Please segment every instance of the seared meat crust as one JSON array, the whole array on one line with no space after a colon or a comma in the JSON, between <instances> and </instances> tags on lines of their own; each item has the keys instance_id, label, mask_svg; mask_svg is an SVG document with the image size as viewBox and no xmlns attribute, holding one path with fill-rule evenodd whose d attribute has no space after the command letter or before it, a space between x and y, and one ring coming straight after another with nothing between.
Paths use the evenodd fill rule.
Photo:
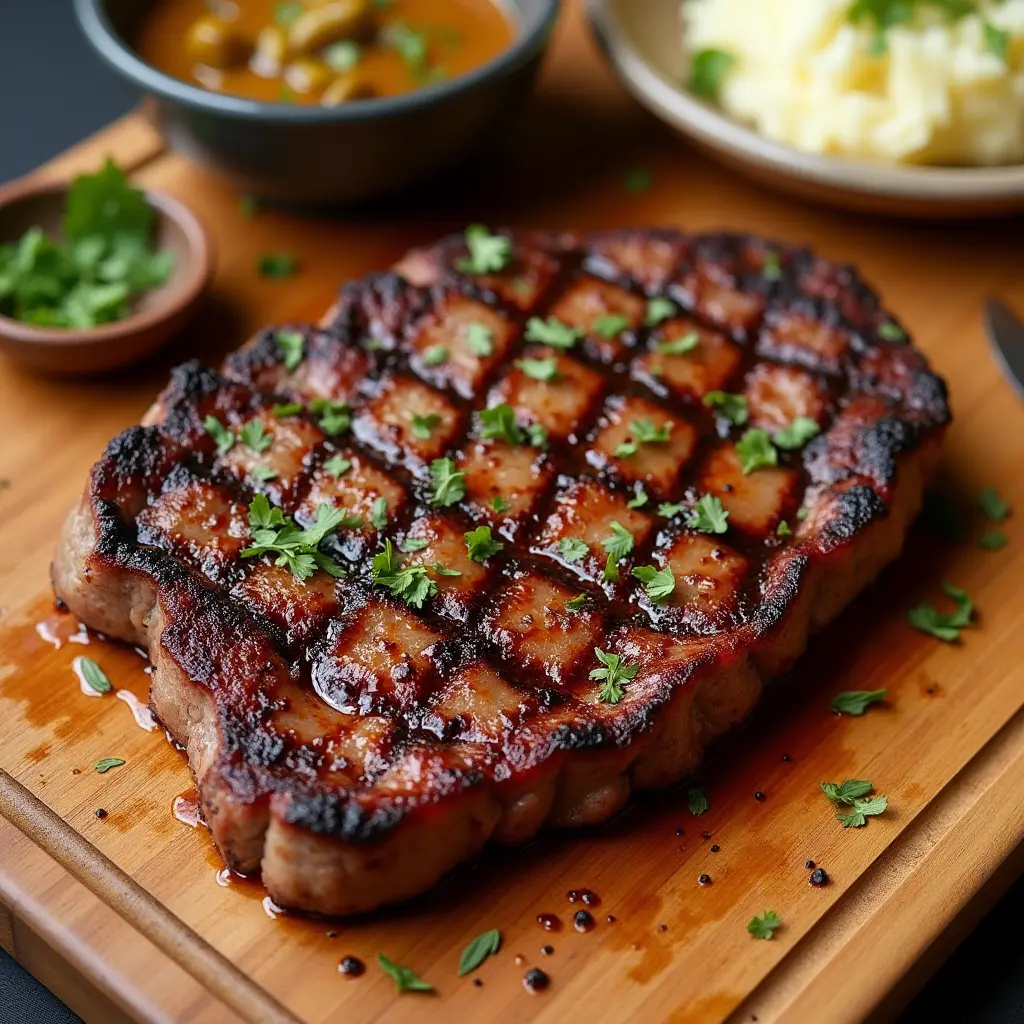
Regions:
<instances>
[{"instance_id":1,"label":"seared meat crust","mask_svg":"<svg viewBox=\"0 0 1024 1024\"><path fill-rule=\"evenodd\" d=\"M88 626L147 648L154 664L151 705L189 757L213 836L230 867L261 875L278 904L328 914L354 913L419 893L489 840L522 843L543 825L592 826L618 811L632 790L666 785L694 771L705 745L749 714L765 683L794 664L807 641L896 555L918 506L949 416L945 388L855 272L799 249L736 235L691 236L662 230L609 232L585 238L509 233L513 259L500 274L460 273L466 250L461 236L409 254L396 270L348 284L321 325L289 325L302 339L301 361L287 360L278 329L267 329L215 371L191 362L177 368L145 422L112 440L65 525L52 570L56 593ZM321 571L302 583L266 557L240 557L251 540L247 506L257 493L306 526L324 502L356 517L329 536L322 549L349 570L338 581ZM439 590L417 611L371 580L370 560L386 538L411 547L406 564L443 565L462 575L432 574ZM814 420L822 431L800 451L780 451L777 465L743 474L736 444L749 426L777 431L798 416ZM521 430L543 426L547 446L484 437L476 411L502 402L512 406ZM595 647L638 667L617 704L600 701ZM442 456L466 473L464 498L443 508L431 503L430 462ZM730 515L725 534L703 534L686 525L687 512L702 493L716 495ZM554 317L580 334L568 350L523 338L529 317ZM644 564L672 567L677 589L657 604L629 571ZM261 427L267 440L221 452L203 423L211 415L233 432ZM749 421L738 426L702 401L711 390L746 395ZM485 524L505 547L482 562L469 559L463 536ZM610 579L603 544L614 524L629 530L635 542ZM639 419L670 430L665 440L628 449ZM347 404L351 429L331 423L318 399ZM524 372L524 357L555 367L548 381ZM662 502L683 507L676 515L658 514ZM372 512L386 502L386 525Z\"/></svg>"}]
</instances>

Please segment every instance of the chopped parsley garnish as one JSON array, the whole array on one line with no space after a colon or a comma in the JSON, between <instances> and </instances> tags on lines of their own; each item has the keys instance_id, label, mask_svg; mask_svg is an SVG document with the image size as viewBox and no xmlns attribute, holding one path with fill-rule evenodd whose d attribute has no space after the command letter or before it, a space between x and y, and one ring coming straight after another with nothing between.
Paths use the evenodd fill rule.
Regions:
<instances>
[{"instance_id":1,"label":"chopped parsley garnish","mask_svg":"<svg viewBox=\"0 0 1024 1024\"><path fill-rule=\"evenodd\" d=\"M736 59L733 55L720 49L706 48L694 54L692 61L688 86L690 90L700 97L711 99L717 99L724 78L735 65Z\"/></svg>"},{"instance_id":2,"label":"chopped parsley garnish","mask_svg":"<svg viewBox=\"0 0 1024 1024\"><path fill-rule=\"evenodd\" d=\"M778 523L776 530L776 535L779 537L786 537L792 535L792 530L787 521L783 520Z\"/></svg>"},{"instance_id":3,"label":"chopped parsley garnish","mask_svg":"<svg viewBox=\"0 0 1024 1024\"><path fill-rule=\"evenodd\" d=\"M381 29L381 40L399 55L415 79L422 80L430 71L428 62L429 50L429 40L425 32L413 29L402 21L391 21Z\"/></svg>"},{"instance_id":4,"label":"chopped parsley garnish","mask_svg":"<svg viewBox=\"0 0 1024 1024\"><path fill-rule=\"evenodd\" d=\"M942 582L943 591L958 605L953 613L941 613L928 602L923 602L908 613L908 621L915 628L945 642L956 642L959 638L960 630L970 627L974 609L973 602L965 591L946 582Z\"/></svg>"},{"instance_id":5,"label":"chopped parsley garnish","mask_svg":"<svg viewBox=\"0 0 1024 1024\"><path fill-rule=\"evenodd\" d=\"M378 962L381 968L394 980L396 988L399 993L408 991L419 992L431 992L435 991L434 987L424 981L411 969L395 962L383 954L378 954Z\"/></svg>"},{"instance_id":6,"label":"chopped parsley garnish","mask_svg":"<svg viewBox=\"0 0 1024 1024\"><path fill-rule=\"evenodd\" d=\"M566 601L564 607L570 612L575 613L583 610L587 601L587 595L581 594Z\"/></svg>"},{"instance_id":7,"label":"chopped parsley garnish","mask_svg":"<svg viewBox=\"0 0 1024 1024\"><path fill-rule=\"evenodd\" d=\"M759 428L753 428L746 431L736 444L735 448L740 459L741 469L745 476L761 468L777 466L778 460L777 451L773 445L767 432Z\"/></svg>"},{"instance_id":8,"label":"chopped parsley garnish","mask_svg":"<svg viewBox=\"0 0 1024 1024\"><path fill-rule=\"evenodd\" d=\"M565 537L560 539L558 543L558 550L561 557L565 562L572 564L582 559L590 553L590 549L588 544L580 539L576 538L569 538Z\"/></svg>"},{"instance_id":9,"label":"chopped parsley garnish","mask_svg":"<svg viewBox=\"0 0 1024 1024\"><path fill-rule=\"evenodd\" d=\"M582 336L581 331L564 323L553 316L549 316L546 321L534 316L527 321L525 336L527 340L546 344L561 350L567 350L572 348Z\"/></svg>"},{"instance_id":10,"label":"chopped parsley garnish","mask_svg":"<svg viewBox=\"0 0 1024 1024\"><path fill-rule=\"evenodd\" d=\"M547 383L554 381L558 377L556 357L541 359L533 359L527 358L516 360L514 365L528 377L535 380Z\"/></svg>"},{"instance_id":11,"label":"chopped parsley garnish","mask_svg":"<svg viewBox=\"0 0 1024 1024\"><path fill-rule=\"evenodd\" d=\"M264 254L258 257L257 266L259 274L263 277L281 279L291 277L297 270L297 260L291 253L281 252Z\"/></svg>"},{"instance_id":12,"label":"chopped parsley garnish","mask_svg":"<svg viewBox=\"0 0 1024 1024\"><path fill-rule=\"evenodd\" d=\"M628 328L631 323L627 317L616 314L606 314L596 319L592 326L595 333L605 339L612 339Z\"/></svg>"},{"instance_id":13,"label":"chopped parsley garnish","mask_svg":"<svg viewBox=\"0 0 1024 1024\"><path fill-rule=\"evenodd\" d=\"M422 358L423 363L429 367L434 367L442 365L448 360L448 349L441 345L432 345L423 351Z\"/></svg>"},{"instance_id":14,"label":"chopped parsley garnish","mask_svg":"<svg viewBox=\"0 0 1024 1024\"><path fill-rule=\"evenodd\" d=\"M504 547L503 543L494 539L490 526L481 526L465 533L464 537L468 554L473 561L484 562L487 558L500 552Z\"/></svg>"},{"instance_id":15,"label":"chopped parsley garnish","mask_svg":"<svg viewBox=\"0 0 1024 1024\"><path fill-rule=\"evenodd\" d=\"M649 501L649 497L641 485L635 492L634 496L627 504L627 508L634 509L642 508L647 505Z\"/></svg>"},{"instance_id":16,"label":"chopped parsley garnish","mask_svg":"<svg viewBox=\"0 0 1024 1024\"><path fill-rule=\"evenodd\" d=\"M709 801L706 789L703 787L688 787L687 795L688 808L691 814L698 816L702 815L708 811L709 807Z\"/></svg>"},{"instance_id":17,"label":"chopped parsley garnish","mask_svg":"<svg viewBox=\"0 0 1024 1024\"><path fill-rule=\"evenodd\" d=\"M905 340L907 336L905 331L899 325L892 321L885 321L878 326L877 333L884 340L891 342L900 342Z\"/></svg>"},{"instance_id":18,"label":"chopped parsley garnish","mask_svg":"<svg viewBox=\"0 0 1024 1024\"><path fill-rule=\"evenodd\" d=\"M601 702L615 704L620 703L625 693L622 683L634 679L640 667L636 664L623 663L618 655L607 653L596 647L593 652L601 667L590 670L589 679L603 682L598 698Z\"/></svg>"},{"instance_id":19,"label":"chopped parsley garnish","mask_svg":"<svg viewBox=\"0 0 1024 1024\"><path fill-rule=\"evenodd\" d=\"M283 418L293 416L302 412L304 407L300 402L293 402L291 403L276 403L272 408L273 413L276 418Z\"/></svg>"},{"instance_id":20,"label":"chopped parsley garnish","mask_svg":"<svg viewBox=\"0 0 1024 1024\"><path fill-rule=\"evenodd\" d=\"M781 927L781 921L775 911L766 909L761 915L753 917L746 925L749 934L756 939L771 940L775 931Z\"/></svg>"},{"instance_id":21,"label":"chopped parsley garnish","mask_svg":"<svg viewBox=\"0 0 1024 1024\"><path fill-rule=\"evenodd\" d=\"M303 360L305 352L305 339L299 331L287 329L275 331L274 338L277 349L281 356L283 366L289 372L294 371Z\"/></svg>"},{"instance_id":22,"label":"chopped parsley garnish","mask_svg":"<svg viewBox=\"0 0 1024 1024\"><path fill-rule=\"evenodd\" d=\"M472 354L480 358L491 356L494 350L493 343L493 330L482 323L472 322L465 325L464 334L467 347Z\"/></svg>"},{"instance_id":23,"label":"chopped parsley garnish","mask_svg":"<svg viewBox=\"0 0 1024 1024\"><path fill-rule=\"evenodd\" d=\"M664 517L671 518L679 514L684 506L680 503L666 503L659 504L658 510L658 514Z\"/></svg>"},{"instance_id":24,"label":"chopped parsley garnish","mask_svg":"<svg viewBox=\"0 0 1024 1024\"><path fill-rule=\"evenodd\" d=\"M986 20L983 27L986 47L996 58L1005 63L1008 55L1011 36L1007 30L1001 29Z\"/></svg>"},{"instance_id":25,"label":"chopped parsley garnish","mask_svg":"<svg viewBox=\"0 0 1024 1024\"><path fill-rule=\"evenodd\" d=\"M649 168L641 166L637 166L628 171L624 180L624 187L629 194L642 194L650 191L653 183L653 175Z\"/></svg>"},{"instance_id":26,"label":"chopped parsley garnish","mask_svg":"<svg viewBox=\"0 0 1024 1024\"><path fill-rule=\"evenodd\" d=\"M414 608L421 609L425 601L437 593L438 585L428 574L428 568L423 565L402 566L390 540L385 538L384 550L372 556L371 577L372 581L388 589L392 595L400 598Z\"/></svg>"},{"instance_id":27,"label":"chopped parsley garnish","mask_svg":"<svg viewBox=\"0 0 1024 1024\"><path fill-rule=\"evenodd\" d=\"M491 508L497 513L501 513L508 510L511 506L509 502L500 495L491 500Z\"/></svg>"},{"instance_id":28,"label":"chopped parsley garnish","mask_svg":"<svg viewBox=\"0 0 1024 1024\"><path fill-rule=\"evenodd\" d=\"M633 576L644 583L647 596L656 604L663 602L674 592L676 585L676 580L671 568L667 566L660 570L653 566L637 566L632 571Z\"/></svg>"},{"instance_id":29,"label":"chopped parsley garnish","mask_svg":"<svg viewBox=\"0 0 1024 1024\"><path fill-rule=\"evenodd\" d=\"M609 582L618 582L621 577L617 564L618 560L613 554L609 554L607 558L602 576L603 580Z\"/></svg>"},{"instance_id":30,"label":"chopped parsley garnish","mask_svg":"<svg viewBox=\"0 0 1024 1024\"><path fill-rule=\"evenodd\" d=\"M442 563L435 561L431 566L432 569L441 576L454 577L458 577L462 575L461 571L447 568Z\"/></svg>"},{"instance_id":31,"label":"chopped parsley garnish","mask_svg":"<svg viewBox=\"0 0 1024 1024\"><path fill-rule=\"evenodd\" d=\"M387 527L387 514L388 506L387 499L382 496L378 496L373 502L371 508L370 522L377 530L381 530Z\"/></svg>"},{"instance_id":32,"label":"chopped parsley garnish","mask_svg":"<svg viewBox=\"0 0 1024 1024\"><path fill-rule=\"evenodd\" d=\"M845 714L858 717L864 714L868 707L873 704L884 701L887 695L887 689L883 688L869 691L861 690L844 691L835 696L830 703L830 709L839 714Z\"/></svg>"},{"instance_id":33,"label":"chopped parsley garnish","mask_svg":"<svg viewBox=\"0 0 1024 1024\"><path fill-rule=\"evenodd\" d=\"M547 431L543 424L537 423L533 423L526 426L526 431L530 445L542 450L546 450L548 446L548 442Z\"/></svg>"},{"instance_id":34,"label":"chopped parsley garnish","mask_svg":"<svg viewBox=\"0 0 1024 1024\"><path fill-rule=\"evenodd\" d=\"M89 657L81 656L75 659L74 663L82 678L91 689L100 694L111 692L113 688L108 678L96 661Z\"/></svg>"},{"instance_id":35,"label":"chopped parsley garnish","mask_svg":"<svg viewBox=\"0 0 1024 1024\"><path fill-rule=\"evenodd\" d=\"M463 471L457 471L453 460L446 457L437 459L431 463L430 470L432 485L430 496L431 504L444 507L453 505L462 500L466 493L465 480L467 474Z\"/></svg>"},{"instance_id":36,"label":"chopped parsley garnish","mask_svg":"<svg viewBox=\"0 0 1024 1024\"><path fill-rule=\"evenodd\" d=\"M273 440L271 435L267 433L262 422L258 420L251 420L242 425L238 434L238 440L245 446L258 453L264 452L272 446Z\"/></svg>"},{"instance_id":37,"label":"chopped parsley garnish","mask_svg":"<svg viewBox=\"0 0 1024 1024\"><path fill-rule=\"evenodd\" d=\"M667 443L669 441L673 425L671 421L667 421L660 427L656 427L651 419L639 419L630 421L631 439L618 445L614 452L617 458L625 458L636 454L641 444Z\"/></svg>"},{"instance_id":38,"label":"chopped parsley garnish","mask_svg":"<svg viewBox=\"0 0 1024 1024\"><path fill-rule=\"evenodd\" d=\"M278 477L278 472L271 467L266 465L257 465L250 471L250 476L258 482L270 482Z\"/></svg>"},{"instance_id":39,"label":"chopped parsley garnish","mask_svg":"<svg viewBox=\"0 0 1024 1024\"><path fill-rule=\"evenodd\" d=\"M241 552L241 557L253 557L268 554L276 555L275 565L287 567L298 580L302 581L311 577L319 567L336 578L344 574L344 569L329 556L318 550L322 541L341 524L345 513L325 503L318 504L314 525L304 529L300 528L278 508L272 508L266 496L257 493L249 506L249 523L252 534L252 545Z\"/></svg>"},{"instance_id":40,"label":"chopped parsley garnish","mask_svg":"<svg viewBox=\"0 0 1024 1024\"><path fill-rule=\"evenodd\" d=\"M204 430L215 441L218 455L224 455L234 446L236 439L234 433L229 430L215 417L207 414L203 421Z\"/></svg>"},{"instance_id":41,"label":"chopped parsley garnish","mask_svg":"<svg viewBox=\"0 0 1024 1024\"><path fill-rule=\"evenodd\" d=\"M762 268L763 277L768 281L777 281L781 279L782 275L782 271L781 258L778 252L771 250L766 250L763 255Z\"/></svg>"},{"instance_id":42,"label":"chopped parsley garnish","mask_svg":"<svg viewBox=\"0 0 1024 1024\"><path fill-rule=\"evenodd\" d=\"M684 355L695 350L700 345L700 336L698 332L692 331L677 338L663 341L658 341L655 345L655 351L662 355L677 356Z\"/></svg>"},{"instance_id":43,"label":"chopped parsley garnish","mask_svg":"<svg viewBox=\"0 0 1024 1024\"><path fill-rule=\"evenodd\" d=\"M502 440L513 445L520 445L524 443L526 435L517 422L514 410L507 404L502 404L479 411L478 415L480 424L480 437L487 440Z\"/></svg>"},{"instance_id":44,"label":"chopped parsley garnish","mask_svg":"<svg viewBox=\"0 0 1024 1024\"><path fill-rule=\"evenodd\" d=\"M797 519L801 521L806 520L809 514L809 509L805 506L800 506L797 510L795 514Z\"/></svg>"},{"instance_id":45,"label":"chopped parsley garnish","mask_svg":"<svg viewBox=\"0 0 1024 1024\"><path fill-rule=\"evenodd\" d=\"M309 404L310 411L319 416L318 425L328 436L335 436L348 430L351 425L351 414L347 403L321 398L317 398Z\"/></svg>"},{"instance_id":46,"label":"chopped parsley garnish","mask_svg":"<svg viewBox=\"0 0 1024 1024\"><path fill-rule=\"evenodd\" d=\"M338 454L336 454L324 462L323 468L327 473L336 478L340 477L350 470L352 466L352 461Z\"/></svg>"},{"instance_id":47,"label":"chopped parsley garnish","mask_svg":"<svg viewBox=\"0 0 1024 1024\"><path fill-rule=\"evenodd\" d=\"M340 40L327 46L322 52L323 61L336 73L340 75L352 70L357 66L362 58L362 48L355 40Z\"/></svg>"},{"instance_id":48,"label":"chopped parsley garnish","mask_svg":"<svg viewBox=\"0 0 1024 1024\"><path fill-rule=\"evenodd\" d=\"M113 757L100 759L94 766L94 770L98 773L103 774L114 768L122 766L126 763L124 759Z\"/></svg>"},{"instance_id":49,"label":"chopped parsley garnish","mask_svg":"<svg viewBox=\"0 0 1024 1024\"><path fill-rule=\"evenodd\" d=\"M422 416L417 414L412 414L411 426L411 430L414 436L422 440L428 440L432 438L433 429L441 423L442 419L440 415L435 413L431 413L426 416Z\"/></svg>"},{"instance_id":50,"label":"chopped parsley garnish","mask_svg":"<svg viewBox=\"0 0 1024 1024\"><path fill-rule=\"evenodd\" d=\"M851 811L847 814L837 810L836 816L844 828L855 827L863 827L867 822L867 817L881 815L887 808L888 802L885 796L877 795L864 799L873 789L873 783L865 780L847 780L840 784L825 782L819 783L826 798L836 804L850 807Z\"/></svg>"},{"instance_id":51,"label":"chopped parsley garnish","mask_svg":"<svg viewBox=\"0 0 1024 1024\"><path fill-rule=\"evenodd\" d=\"M989 530L980 535L978 541L979 547L986 550L1000 550L1008 545L1009 541L1007 535L1000 531L996 530Z\"/></svg>"},{"instance_id":52,"label":"chopped parsley garnish","mask_svg":"<svg viewBox=\"0 0 1024 1024\"><path fill-rule=\"evenodd\" d=\"M747 400L745 395L727 393L716 389L704 395L702 402L705 406L715 409L718 413L737 425L744 425L748 420L749 413Z\"/></svg>"},{"instance_id":53,"label":"chopped parsley garnish","mask_svg":"<svg viewBox=\"0 0 1024 1024\"><path fill-rule=\"evenodd\" d=\"M624 558L633 551L635 544L634 535L617 521L612 521L610 527L612 531L610 535L601 540L601 545L616 562Z\"/></svg>"},{"instance_id":54,"label":"chopped parsley garnish","mask_svg":"<svg viewBox=\"0 0 1024 1024\"><path fill-rule=\"evenodd\" d=\"M1007 518L1012 510L1010 504L1000 496L997 490L992 487L986 487L980 493L978 499L979 505L985 517L993 523L1002 523Z\"/></svg>"},{"instance_id":55,"label":"chopped parsley garnish","mask_svg":"<svg viewBox=\"0 0 1024 1024\"><path fill-rule=\"evenodd\" d=\"M793 450L801 448L821 431L816 421L808 417L798 416L784 428L772 434L772 441L775 446L784 450Z\"/></svg>"},{"instance_id":56,"label":"chopped parsley garnish","mask_svg":"<svg viewBox=\"0 0 1024 1024\"><path fill-rule=\"evenodd\" d=\"M725 510L719 497L709 494L705 494L700 497L687 515L685 521L687 526L700 532L712 534L722 534L727 532L729 512Z\"/></svg>"},{"instance_id":57,"label":"chopped parsley garnish","mask_svg":"<svg viewBox=\"0 0 1024 1024\"><path fill-rule=\"evenodd\" d=\"M500 235L493 234L483 225L476 224L466 228L465 239L468 250L468 257L456 260L456 268L462 273L477 275L496 273L505 269L511 261L512 253L512 244L510 240Z\"/></svg>"},{"instance_id":58,"label":"chopped parsley garnish","mask_svg":"<svg viewBox=\"0 0 1024 1024\"><path fill-rule=\"evenodd\" d=\"M458 973L460 977L467 975L478 968L488 957L497 953L500 947L500 932L496 929L491 929L474 938L466 947L461 954Z\"/></svg>"},{"instance_id":59,"label":"chopped parsley garnish","mask_svg":"<svg viewBox=\"0 0 1024 1024\"><path fill-rule=\"evenodd\" d=\"M662 297L655 297L648 300L644 322L647 327L654 327L673 316L676 309L675 304L669 299Z\"/></svg>"},{"instance_id":60,"label":"chopped parsley garnish","mask_svg":"<svg viewBox=\"0 0 1024 1024\"><path fill-rule=\"evenodd\" d=\"M402 545L401 549L403 553L413 553L417 551L422 550L429 546L429 540L421 538L407 538Z\"/></svg>"},{"instance_id":61,"label":"chopped parsley garnish","mask_svg":"<svg viewBox=\"0 0 1024 1024\"><path fill-rule=\"evenodd\" d=\"M278 25L284 28L290 27L301 15L304 10L303 4L297 0L282 0L274 5L274 18Z\"/></svg>"}]
</instances>

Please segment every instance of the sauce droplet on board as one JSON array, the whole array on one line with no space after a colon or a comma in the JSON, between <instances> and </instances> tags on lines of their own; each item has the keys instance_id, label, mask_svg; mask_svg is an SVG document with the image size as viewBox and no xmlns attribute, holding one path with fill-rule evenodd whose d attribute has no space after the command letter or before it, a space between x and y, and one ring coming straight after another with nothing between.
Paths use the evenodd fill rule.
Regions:
<instances>
[{"instance_id":1,"label":"sauce droplet on board","mask_svg":"<svg viewBox=\"0 0 1024 1024\"><path fill-rule=\"evenodd\" d=\"M175 797L172 806L172 812L175 818L184 824L194 828L203 823L198 794L194 789Z\"/></svg>"},{"instance_id":2,"label":"sauce droplet on board","mask_svg":"<svg viewBox=\"0 0 1024 1024\"><path fill-rule=\"evenodd\" d=\"M561 921L556 915L548 913L542 913L537 915L536 921L547 931L558 931L561 927Z\"/></svg>"},{"instance_id":3,"label":"sauce droplet on board","mask_svg":"<svg viewBox=\"0 0 1024 1024\"><path fill-rule=\"evenodd\" d=\"M57 650L61 649L65 643L74 643L82 645L88 645L90 640L86 626L67 615L56 615L36 623L35 628L37 635L45 642L51 644Z\"/></svg>"},{"instance_id":4,"label":"sauce droplet on board","mask_svg":"<svg viewBox=\"0 0 1024 1024\"><path fill-rule=\"evenodd\" d=\"M581 910L576 912L573 919L574 928L579 932L584 933L590 931L593 927L595 922L593 917L587 910Z\"/></svg>"},{"instance_id":5,"label":"sauce droplet on board","mask_svg":"<svg viewBox=\"0 0 1024 1024\"><path fill-rule=\"evenodd\" d=\"M339 962L338 969L339 973L351 978L359 977L365 973L365 964L359 958L352 956L346 956Z\"/></svg>"},{"instance_id":6,"label":"sauce droplet on board","mask_svg":"<svg viewBox=\"0 0 1024 1024\"><path fill-rule=\"evenodd\" d=\"M129 690L120 689L115 692L117 698L128 705L137 726L150 733L158 728L158 724L149 707L145 704Z\"/></svg>"},{"instance_id":7,"label":"sauce droplet on board","mask_svg":"<svg viewBox=\"0 0 1024 1024\"><path fill-rule=\"evenodd\" d=\"M809 875L809 884L813 886L819 887L827 885L829 881L829 876L825 870L821 868L817 868Z\"/></svg>"},{"instance_id":8,"label":"sauce droplet on board","mask_svg":"<svg viewBox=\"0 0 1024 1024\"><path fill-rule=\"evenodd\" d=\"M550 978L545 972L537 968L532 968L525 973L523 980L523 984L525 989L532 994L546 989L550 983Z\"/></svg>"}]
</instances>

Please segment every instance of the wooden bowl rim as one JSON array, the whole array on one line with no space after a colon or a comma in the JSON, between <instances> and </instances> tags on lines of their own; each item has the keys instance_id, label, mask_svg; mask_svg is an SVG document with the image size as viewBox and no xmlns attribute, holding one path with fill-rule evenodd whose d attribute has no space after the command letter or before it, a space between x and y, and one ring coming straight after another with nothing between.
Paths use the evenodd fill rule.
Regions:
<instances>
[{"instance_id":1,"label":"wooden bowl rim","mask_svg":"<svg viewBox=\"0 0 1024 1024\"><path fill-rule=\"evenodd\" d=\"M208 233L196 215L183 203L164 192L144 190L145 197L158 215L174 223L182 232L186 246L186 275L167 300L120 320L86 329L35 326L0 314L0 334L21 344L37 344L64 347L104 344L148 333L155 327L178 316L196 301L207 285L212 274L213 259L212 248ZM66 194L71 185L69 181L39 182L28 179L0 188L0 211L37 196L56 196Z\"/></svg>"}]
</instances>

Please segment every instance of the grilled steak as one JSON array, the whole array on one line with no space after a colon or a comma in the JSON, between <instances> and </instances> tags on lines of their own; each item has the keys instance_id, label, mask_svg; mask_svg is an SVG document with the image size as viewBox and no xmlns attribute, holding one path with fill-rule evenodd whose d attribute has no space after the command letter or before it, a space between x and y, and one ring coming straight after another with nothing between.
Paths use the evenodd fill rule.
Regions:
<instances>
[{"instance_id":1,"label":"grilled steak","mask_svg":"<svg viewBox=\"0 0 1024 1024\"><path fill-rule=\"evenodd\" d=\"M472 231L408 256L395 271L348 284L321 325L267 329L216 372L192 362L179 367L145 422L112 440L63 530L53 569L55 591L87 625L147 649L154 664L151 706L188 755L214 839L231 868L261 875L278 904L334 915L361 911L419 893L489 840L520 844L544 825L593 826L621 809L632 790L668 785L695 770L705 746L749 714L765 683L793 665L808 640L897 554L936 458L948 414L945 388L855 272L799 249L741 236L642 231L573 237Z\"/></svg>"}]
</instances>

